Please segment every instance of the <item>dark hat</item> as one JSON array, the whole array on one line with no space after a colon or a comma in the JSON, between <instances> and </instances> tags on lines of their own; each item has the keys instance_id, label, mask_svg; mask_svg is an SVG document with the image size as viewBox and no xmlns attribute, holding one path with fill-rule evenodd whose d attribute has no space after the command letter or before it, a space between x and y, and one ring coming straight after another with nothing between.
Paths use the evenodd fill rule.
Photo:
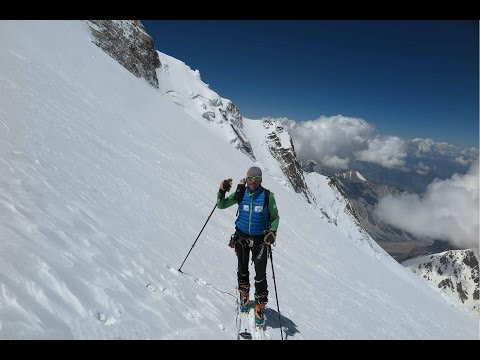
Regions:
<instances>
[{"instance_id":1,"label":"dark hat","mask_svg":"<svg viewBox=\"0 0 480 360\"><path fill-rule=\"evenodd\" d=\"M247 172L247 176L257 176L261 177L262 176L262 172L260 168L253 166L255 167L250 167Z\"/></svg>"}]
</instances>

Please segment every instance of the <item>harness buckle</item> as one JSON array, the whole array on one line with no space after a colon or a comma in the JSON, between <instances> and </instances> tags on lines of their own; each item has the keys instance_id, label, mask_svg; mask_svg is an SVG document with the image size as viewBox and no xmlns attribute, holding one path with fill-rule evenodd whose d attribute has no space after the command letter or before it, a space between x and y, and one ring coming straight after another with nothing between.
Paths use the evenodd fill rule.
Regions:
<instances>
[{"instance_id":1,"label":"harness buckle","mask_svg":"<svg viewBox=\"0 0 480 360\"><path fill-rule=\"evenodd\" d=\"M242 243L247 246L251 248L252 248L254 244L254 240L251 238L244 237L240 236L238 240L239 243Z\"/></svg>"}]
</instances>

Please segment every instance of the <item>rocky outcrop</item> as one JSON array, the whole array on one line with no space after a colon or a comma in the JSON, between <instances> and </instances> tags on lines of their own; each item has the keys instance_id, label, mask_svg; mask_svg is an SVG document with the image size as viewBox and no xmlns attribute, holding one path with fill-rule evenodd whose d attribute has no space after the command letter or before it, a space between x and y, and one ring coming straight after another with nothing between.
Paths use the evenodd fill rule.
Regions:
<instances>
[{"instance_id":1,"label":"rocky outcrop","mask_svg":"<svg viewBox=\"0 0 480 360\"><path fill-rule=\"evenodd\" d=\"M410 259L401 264L415 273L432 282L440 289L451 297L458 300L462 303L476 316L480 318L479 307L479 277L478 250L451 250L436 254Z\"/></svg>"},{"instance_id":2,"label":"rocky outcrop","mask_svg":"<svg viewBox=\"0 0 480 360\"><path fill-rule=\"evenodd\" d=\"M222 116L224 121L230 124L231 128L235 135L235 136L231 142L238 149L248 156L254 161L256 161L251 144L250 143L245 135L242 130L243 128L243 118L240 113L239 109L231 102L228 102L224 108L219 107L219 111Z\"/></svg>"},{"instance_id":3,"label":"rocky outcrop","mask_svg":"<svg viewBox=\"0 0 480 360\"><path fill-rule=\"evenodd\" d=\"M181 61L158 51L161 63L161 68L157 72L160 83L159 91L183 109L188 115L202 122L207 121L208 123L219 124L218 129L225 134L225 138L235 147L248 156L252 161L256 161L252 147L247 137L243 131L243 118L239 110L231 101L220 96L201 80L200 73L198 70L192 70L188 65Z\"/></svg>"},{"instance_id":4,"label":"rocky outcrop","mask_svg":"<svg viewBox=\"0 0 480 360\"><path fill-rule=\"evenodd\" d=\"M308 202L309 203L316 202L306 183L301 165L297 158L292 140L290 136L280 123L275 120L267 119L262 119L262 124L265 128L267 130L266 141L270 153L278 162L283 172L292 186L297 193L302 193Z\"/></svg>"},{"instance_id":5,"label":"rocky outcrop","mask_svg":"<svg viewBox=\"0 0 480 360\"><path fill-rule=\"evenodd\" d=\"M352 216L356 225L364 231L366 231L355 209L351 204L350 200L335 177L331 176L327 176L328 180L328 185L334 189L344 198L346 203L345 208Z\"/></svg>"},{"instance_id":6,"label":"rocky outcrop","mask_svg":"<svg viewBox=\"0 0 480 360\"><path fill-rule=\"evenodd\" d=\"M146 32L143 26L139 20L90 20L86 21L93 36L93 42L118 62L135 76L145 78L153 87L158 88L158 81L155 69L161 66L161 64L152 39Z\"/></svg>"},{"instance_id":7,"label":"rocky outcrop","mask_svg":"<svg viewBox=\"0 0 480 360\"><path fill-rule=\"evenodd\" d=\"M316 161L309 159L308 159L300 162L301 168L302 168L304 172L308 173L315 172L315 167L316 167L318 163Z\"/></svg>"}]
</instances>

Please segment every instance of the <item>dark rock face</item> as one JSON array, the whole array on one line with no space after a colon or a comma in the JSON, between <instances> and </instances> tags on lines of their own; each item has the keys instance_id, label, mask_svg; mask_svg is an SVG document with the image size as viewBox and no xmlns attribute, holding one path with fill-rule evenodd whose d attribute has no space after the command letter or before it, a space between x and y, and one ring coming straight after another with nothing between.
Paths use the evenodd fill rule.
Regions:
<instances>
[{"instance_id":1,"label":"dark rock face","mask_svg":"<svg viewBox=\"0 0 480 360\"><path fill-rule=\"evenodd\" d=\"M262 123L266 130L267 128L267 134L266 138L269 150L272 156L278 161L283 172L294 189L298 193L302 193L308 202L309 203L316 202L314 197L307 185L304 177L302 168L297 158L292 140L290 136L278 122L268 119L263 119ZM288 144L282 143L280 136L288 137Z\"/></svg>"},{"instance_id":2,"label":"dark rock face","mask_svg":"<svg viewBox=\"0 0 480 360\"><path fill-rule=\"evenodd\" d=\"M405 266L415 273L432 282L451 297L458 299L470 310L477 316L480 316L479 309L479 279L478 250L469 250L451 250L441 253L410 259L401 264Z\"/></svg>"},{"instance_id":3,"label":"dark rock face","mask_svg":"<svg viewBox=\"0 0 480 360\"><path fill-rule=\"evenodd\" d=\"M237 128L242 129L243 127L243 118L240 113L239 109L231 102L228 102L224 109L220 109L220 113L221 113L225 121L231 122L229 123Z\"/></svg>"},{"instance_id":4,"label":"dark rock face","mask_svg":"<svg viewBox=\"0 0 480 360\"><path fill-rule=\"evenodd\" d=\"M152 39L146 32L143 26L139 20L88 20L87 23L93 36L94 43L136 76L145 78L153 87L158 88L158 81L155 69L161 66L161 64Z\"/></svg>"},{"instance_id":5,"label":"dark rock face","mask_svg":"<svg viewBox=\"0 0 480 360\"><path fill-rule=\"evenodd\" d=\"M306 173L310 173L315 171L314 169L317 164L317 162L313 160L309 159L305 160L300 162L302 168Z\"/></svg>"},{"instance_id":6,"label":"dark rock face","mask_svg":"<svg viewBox=\"0 0 480 360\"><path fill-rule=\"evenodd\" d=\"M230 124L231 127L237 138L233 142L235 147L251 158L254 162L256 160L253 151L252 147L246 136L244 134L242 130L243 128L243 118L240 113L239 109L231 102L228 102L225 108L219 108L219 111L222 116L224 121Z\"/></svg>"},{"instance_id":7,"label":"dark rock face","mask_svg":"<svg viewBox=\"0 0 480 360\"><path fill-rule=\"evenodd\" d=\"M451 280L448 278L443 280L438 284L438 287L443 289L444 290L448 288L449 289L452 291L454 290L454 287Z\"/></svg>"},{"instance_id":8,"label":"dark rock face","mask_svg":"<svg viewBox=\"0 0 480 360\"><path fill-rule=\"evenodd\" d=\"M462 261L466 264L465 265L473 269L478 269L478 260L475 256L475 255L472 250L471 252L466 253L465 256ZM478 282L478 277L477 280Z\"/></svg>"}]
</instances>

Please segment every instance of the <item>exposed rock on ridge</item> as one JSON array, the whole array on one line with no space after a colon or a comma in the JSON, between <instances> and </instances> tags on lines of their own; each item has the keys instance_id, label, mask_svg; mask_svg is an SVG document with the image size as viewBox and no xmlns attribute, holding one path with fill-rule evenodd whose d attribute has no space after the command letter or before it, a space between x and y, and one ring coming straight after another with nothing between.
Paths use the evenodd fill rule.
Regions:
<instances>
[{"instance_id":1,"label":"exposed rock on ridge","mask_svg":"<svg viewBox=\"0 0 480 360\"><path fill-rule=\"evenodd\" d=\"M271 155L278 161L283 172L294 189L298 193L302 193L305 197L308 203L316 202L306 183L302 168L297 158L291 137L278 121L270 119L263 119L262 124L267 131L266 141Z\"/></svg>"},{"instance_id":2,"label":"exposed rock on ridge","mask_svg":"<svg viewBox=\"0 0 480 360\"><path fill-rule=\"evenodd\" d=\"M230 142L238 149L244 153L248 156L254 161L256 160L253 151L252 146L243 132L243 118L240 113L239 109L231 102L228 102L224 108L219 108L219 112L220 112L225 122L229 123L235 135L234 139Z\"/></svg>"},{"instance_id":3,"label":"exposed rock on ridge","mask_svg":"<svg viewBox=\"0 0 480 360\"><path fill-rule=\"evenodd\" d=\"M93 36L93 42L128 70L136 76L145 78L153 87L158 88L158 81L155 69L161 66L161 64L152 39L146 32L143 26L139 20L90 20L86 21Z\"/></svg>"},{"instance_id":4,"label":"exposed rock on ridge","mask_svg":"<svg viewBox=\"0 0 480 360\"><path fill-rule=\"evenodd\" d=\"M478 250L452 250L436 254L416 258L405 261L401 264L426 279L432 282L440 289L451 297L461 301L475 316L480 317L479 308L479 275Z\"/></svg>"}]
</instances>

